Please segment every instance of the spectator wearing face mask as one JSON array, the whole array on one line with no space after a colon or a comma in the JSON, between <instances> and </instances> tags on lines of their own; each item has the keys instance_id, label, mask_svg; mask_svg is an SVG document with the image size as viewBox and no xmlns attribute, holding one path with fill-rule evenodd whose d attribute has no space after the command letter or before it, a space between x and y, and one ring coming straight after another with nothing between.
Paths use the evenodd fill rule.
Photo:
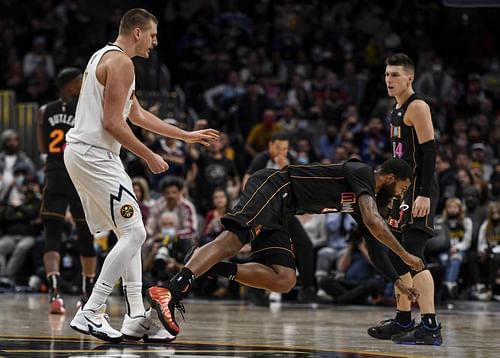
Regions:
<instances>
[{"instance_id":1,"label":"spectator wearing face mask","mask_svg":"<svg viewBox=\"0 0 500 358\"><path fill-rule=\"evenodd\" d=\"M143 267L146 280L153 284L157 284L165 282L175 275L184 265L184 259L192 247L192 241L189 239L183 239L179 237L177 229L178 225L178 218L176 214L172 212L166 211L161 214L159 222L159 231L153 238L148 240L144 247L143 252L145 255Z\"/></svg>"},{"instance_id":2,"label":"spectator wearing face mask","mask_svg":"<svg viewBox=\"0 0 500 358\"><path fill-rule=\"evenodd\" d=\"M25 170L27 175L34 176L34 165L31 159L21 150L19 134L14 129L6 129L1 133L0 138L1 147L0 156L0 201L4 198L6 192L14 180L14 171L21 168Z\"/></svg>"},{"instance_id":3,"label":"spectator wearing face mask","mask_svg":"<svg viewBox=\"0 0 500 358\"><path fill-rule=\"evenodd\" d=\"M14 283L18 277L18 274L35 242L35 237L39 235L41 231L41 222L38 216L41 201L39 191L35 189L32 183L36 184L36 180L32 177L26 175L27 171L24 169L19 169L14 172L13 182L8 188L5 197L0 203L0 277Z\"/></svg>"},{"instance_id":4,"label":"spectator wearing face mask","mask_svg":"<svg viewBox=\"0 0 500 358\"><path fill-rule=\"evenodd\" d=\"M482 264L487 264L489 267L489 277L484 292L480 292L477 297L481 300L488 301L494 298L500 301L500 296L493 296L494 291L498 275L498 271L500 267L500 202L494 202L490 204L489 209L488 216L485 222L481 225L478 242L479 262Z\"/></svg>"},{"instance_id":5,"label":"spectator wearing face mask","mask_svg":"<svg viewBox=\"0 0 500 358\"><path fill-rule=\"evenodd\" d=\"M445 273L444 284L448 292L449 298L456 298L458 295L458 282L461 266L465 258L471 242L472 234L472 220L464 215L461 199L453 198L449 198L446 202L443 213L443 222L442 231L450 245L448 252L441 254L440 258L443 264L446 268Z\"/></svg>"}]
</instances>

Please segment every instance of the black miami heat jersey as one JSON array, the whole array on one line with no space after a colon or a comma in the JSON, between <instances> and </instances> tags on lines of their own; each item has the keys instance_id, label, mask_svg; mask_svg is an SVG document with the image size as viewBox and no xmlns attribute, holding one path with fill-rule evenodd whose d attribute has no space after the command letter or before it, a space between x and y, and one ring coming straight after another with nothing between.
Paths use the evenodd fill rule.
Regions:
<instances>
[{"instance_id":1,"label":"black miami heat jersey","mask_svg":"<svg viewBox=\"0 0 500 358\"><path fill-rule=\"evenodd\" d=\"M423 154L418 139L415 127L406 125L403 120L409 105L414 101L422 98L413 93L400 108L394 107L391 113L390 124L390 137L392 148L392 156L395 158L400 158L404 160L409 164L413 171L414 177L412 184L405 193L403 201L396 200L393 204L389 220L389 225L393 231L400 232L409 224L412 228L423 230L430 235L433 235L434 217L437 203L438 189L437 179L434 178L429 189L431 202L431 209L428 216L416 218L412 217L411 213L414 201L418 195L422 181L422 170Z\"/></svg>"},{"instance_id":2,"label":"black miami heat jersey","mask_svg":"<svg viewBox=\"0 0 500 358\"><path fill-rule=\"evenodd\" d=\"M390 122L390 136L392 147L392 156L395 158L399 158L405 160L413 170L413 173L419 178L421 173L422 156L416 132L414 127L406 125L403 120L408 107L413 101L421 98L415 94L412 94L404 104L399 108L394 107L391 113Z\"/></svg>"},{"instance_id":3,"label":"black miami heat jersey","mask_svg":"<svg viewBox=\"0 0 500 358\"><path fill-rule=\"evenodd\" d=\"M45 145L45 151L47 154L46 171L59 170L65 170L63 159L63 150L66 143L65 138L66 133L74 126L74 119L76 107L76 100L73 100L67 103L60 99L46 104L43 118L42 127Z\"/></svg>"},{"instance_id":4,"label":"black miami heat jersey","mask_svg":"<svg viewBox=\"0 0 500 358\"><path fill-rule=\"evenodd\" d=\"M306 213L311 213L322 214L330 212L359 213L359 209L357 203L357 199L361 194L366 193L375 198L375 181L373 170L365 164L357 161L349 161L345 163L329 164L290 165L287 169L295 199L295 211L298 215Z\"/></svg>"}]
</instances>

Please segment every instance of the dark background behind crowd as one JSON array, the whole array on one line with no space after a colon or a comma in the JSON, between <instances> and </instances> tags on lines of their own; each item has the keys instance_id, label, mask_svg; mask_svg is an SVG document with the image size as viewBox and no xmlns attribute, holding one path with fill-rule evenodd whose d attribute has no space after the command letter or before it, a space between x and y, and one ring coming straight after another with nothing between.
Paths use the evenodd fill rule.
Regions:
<instances>
[{"instance_id":1,"label":"dark background behind crowd","mask_svg":"<svg viewBox=\"0 0 500 358\"><path fill-rule=\"evenodd\" d=\"M497 25L498 8L448 8L433 0L412 1L226 0L144 1L46 0L28 1L0 0L0 89L14 89L17 102L36 102L39 106L58 97L53 78L64 66L76 66L83 70L91 54L116 37L120 16L129 8L142 6L158 16L159 45L149 60L135 59L138 97L151 110L172 123L190 129L210 126L221 130L221 139L205 150L134 128L137 135L171 164L168 173L153 176L142 161L124 150L122 156L140 202L149 238L144 248L145 283L166 281L181 266L189 247L211 241L222 229L219 218L236 203L251 161L262 151L273 152L278 142L286 142L288 162L304 164L315 162L331 163L356 157L375 167L390 156L388 119L393 101L387 97L384 80L384 59L395 52L406 52L416 63L415 91L425 96L432 108L438 146L436 169L440 190L436 236L428 243L427 258L436 276L438 298L499 299L495 288L500 262L500 115L500 30ZM44 176L40 157L25 154L16 132L2 127L0 161L0 273L3 290L30 283L31 290L45 287L40 269L43 234L37 213ZM362 241L349 218L343 214L299 217L313 244L317 295L320 299L335 302L385 302L393 297L388 285L372 270ZM66 271L67 291L76 291L79 266L74 251L71 218L68 214L67 242L62 264ZM195 294L222 297L240 297L242 292L223 281L207 279L200 284ZM103 234L95 240L104 255L113 241L112 234ZM235 260L248 259L245 249Z\"/></svg>"}]
</instances>

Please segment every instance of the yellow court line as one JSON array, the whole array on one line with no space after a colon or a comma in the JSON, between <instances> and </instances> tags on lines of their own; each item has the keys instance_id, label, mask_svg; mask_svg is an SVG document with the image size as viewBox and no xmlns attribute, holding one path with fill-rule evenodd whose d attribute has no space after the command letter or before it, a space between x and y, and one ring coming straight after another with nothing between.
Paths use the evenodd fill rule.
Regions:
<instances>
[{"instance_id":1,"label":"yellow court line","mask_svg":"<svg viewBox=\"0 0 500 358\"><path fill-rule=\"evenodd\" d=\"M172 353L175 349L175 353L291 353L298 354L315 353L313 352L308 352L288 350L204 350L176 349L170 348L172 349L151 349L133 350L129 350L130 353ZM25 349L12 349L2 350L2 352L9 353L87 353L91 352L98 353L104 353L108 352L113 349L120 349L117 347L113 347L109 349L101 349L95 350L91 349L87 350L79 349L78 350L52 349L29 350Z\"/></svg>"},{"instance_id":2,"label":"yellow court line","mask_svg":"<svg viewBox=\"0 0 500 358\"><path fill-rule=\"evenodd\" d=\"M223 346L232 347L253 347L262 348L262 352L272 352L271 350L275 350L286 354L285 349L295 349L297 353L312 353L316 352L335 353L346 353L366 355L395 357L418 358L430 358L430 356L410 354L406 353L382 352L340 348L321 348L313 346L292 346L268 345L245 343L230 343L220 342L198 341L176 341L169 344L169 352L173 349L180 352L190 352L175 347L182 344ZM9 340L14 340L20 339L27 340L31 339L46 340L54 340L63 342L62 338L65 340L79 342L83 339L89 342L101 341L93 337L78 337L60 336L56 337L44 336L24 336L0 335L0 339ZM132 345L144 345L144 343L138 342L132 342L126 341L125 347ZM223 352L226 350L200 350L200 352ZM244 353L247 351L234 349L229 352L239 352ZM158 351L155 349L149 349L144 352ZM49 352L58 352L58 350L46 350ZM248 352L261 352L256 350L248 350ZM71 350L61 350L64 352L74 352ZM34 350L26 352L43 352ZM75 352L81 352L81 350L75 350ZM138 349L138 353L143 352ZM270 350L263 349L268 347ZM25 351L16 351L22 353ZM1 338L3 337L10 337L8 338ZM6 352L7 350L2 350Z\"/></svg>"}]
</instances>

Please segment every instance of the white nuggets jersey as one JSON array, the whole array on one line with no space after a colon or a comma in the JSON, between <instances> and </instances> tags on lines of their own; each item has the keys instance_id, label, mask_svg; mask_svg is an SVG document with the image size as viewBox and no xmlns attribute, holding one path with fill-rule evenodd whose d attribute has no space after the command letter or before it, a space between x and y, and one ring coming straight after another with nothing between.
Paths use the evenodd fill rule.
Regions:
<instances>
[{"instance_id":1,"label":"white nuggets jersey","mask_svg":"<svg viewBox=\"0 0 500 358\"><path fill-rule=\"evenodd\" d=\"M95 52L89 61L83 76L83 80L75 115L75 124L74 128L70 129L66 135L66 141L69 143L83 143L106 149L114 153L119 154L121 145L114 137L103 128L104 91L104 87L98 80L96 76L96 69L103 55L110 51L119 51L123 52L117 45L109 44ZM123 110L123 121L127 118L132 105L132 98L135 87L135 75L133 81L128 91L128 99Z\"/></svg>"}]
</instances>

